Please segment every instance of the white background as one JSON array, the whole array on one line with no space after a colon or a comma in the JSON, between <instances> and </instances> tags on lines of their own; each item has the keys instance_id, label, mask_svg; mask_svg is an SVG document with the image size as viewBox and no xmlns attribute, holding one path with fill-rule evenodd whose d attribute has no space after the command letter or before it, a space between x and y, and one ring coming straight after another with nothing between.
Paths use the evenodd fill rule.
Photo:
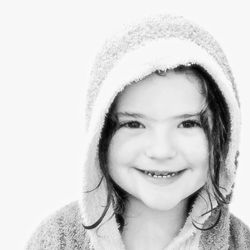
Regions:
<instances>
[{"instance_id":1,"label":"white background","mask_svg":"<svg viewBox=\"0 0 250 250\"><path fill-rule=\"evenodd\" d=\"M101 44L102 38L122 23L140 16L152 13L165 12L183 15L198 23L215 36L227 55L237 82L240 93L243 119L239 166L233 202L230 210L250 226L250 181L249 150L250 144L249 135L250 121L250 78L249 74L250 44L250 34L249 27L250 19L248 1L166 1L107 1L63 1L48 0L38 1L15 1L7 0L0 3L0 139L0 186L1 204L0 221L1 249L22 249L30 236L42 219L69 202L77 199L80 189L80 171L83 159L82 152L84 143L83 116L84 91L88 69L93 55L97 47Z\"/></svg>"}]
</instances>

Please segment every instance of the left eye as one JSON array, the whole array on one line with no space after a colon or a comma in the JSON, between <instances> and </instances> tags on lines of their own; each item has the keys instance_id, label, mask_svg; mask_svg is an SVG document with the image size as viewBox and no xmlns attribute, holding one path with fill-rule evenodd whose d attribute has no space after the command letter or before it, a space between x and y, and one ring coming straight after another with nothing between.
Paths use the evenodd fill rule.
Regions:
<instances>
[{"instance_id":1,"label":"left eye","mask_svg":"<svg viewBox=\"0 0 250 250\"><path fill-rule=\"evenodd\" d=\"M180 126L184 128L190 128L197 127L201 127L201 125L198 121L192 120L189 120L182 122Z\"/></svg>"},{"instance_id":2,"label":"left eye","mask_svg":"<svg viewBox=\"0 0 250 250\"><path fill-rule=\"evenodd\" d=\"M134 121L128 121L130 122L125 122L120 124L120 127L132 128L136 129L134 128L142 128L143 126L140 122Z\"/></svg>"}]
</instances>

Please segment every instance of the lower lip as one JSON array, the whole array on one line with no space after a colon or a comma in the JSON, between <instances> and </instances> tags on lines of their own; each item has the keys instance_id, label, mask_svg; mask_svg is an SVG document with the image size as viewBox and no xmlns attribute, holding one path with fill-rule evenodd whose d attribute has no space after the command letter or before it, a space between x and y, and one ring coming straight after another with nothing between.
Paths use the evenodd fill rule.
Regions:
<instances>
[{"instance_id":1,"label":"lower lip","mask_svg":"<svg viewBox=\"0 0 250 250\"><path fill-rule=\"evenodd\" d=\"M184 170L172 177L162 178L160 178L152 177L146 174L139 170L137 170L141 176L145 178L148 181L152 183L160 186L164 186L169 185L175 182L180 178L181 178L185 171L186 173L186 170Z\"/></svg>"}]
</instances>

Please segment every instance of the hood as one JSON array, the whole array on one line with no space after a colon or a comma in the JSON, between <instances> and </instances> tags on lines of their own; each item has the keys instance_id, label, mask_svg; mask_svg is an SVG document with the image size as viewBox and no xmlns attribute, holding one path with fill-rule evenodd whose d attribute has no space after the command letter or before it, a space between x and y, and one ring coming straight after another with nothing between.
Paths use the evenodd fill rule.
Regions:
<instances>
[{"instance_id":1,"label":"hood","mask_svg":"<svg viewBox=\"0 0 250 250\"><path fill-rule=\"evenodd\" d=\"M183 18L166 15L158 15L143 20L137 23L124 27L117 33L106 41L96 56L89 79L86 103L86 136L81 196L79 201L84 225L92 225L100 218L107 203L107 197L108 193L105 179L100 183L102 176L99 164L98 153L98 145L105 117L115 97L129 84L140 80L158 70L172 69L180 65L198 65L208 72L218 86L224 96L229 111L230 131L229 151L227 155L226 166L220 173L220 185L225 188L221 191L224 196L232 194L237 162L240 128L240 119L239 100L233 76L226 57L219 45L210 34L191 22ZM112 215L114 211L112 206L110 206L101 224L94 229L86 230L92 245L95 249L125 249L116 220ZM196 231L192 224L192 218L203 224L210 214L202 217L198 216L207 209L205 200L209 198L204 194L205 199L197 198L183 228L172 244L174 246L178 241L186 239Z\"/></svg>"}]
</instances>

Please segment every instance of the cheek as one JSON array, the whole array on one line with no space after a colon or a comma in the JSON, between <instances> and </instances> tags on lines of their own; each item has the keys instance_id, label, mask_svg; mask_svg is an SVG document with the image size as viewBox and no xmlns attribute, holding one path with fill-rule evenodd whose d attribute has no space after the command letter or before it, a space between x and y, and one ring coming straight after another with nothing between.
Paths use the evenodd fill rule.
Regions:
<instances>
[{"instance_id":1,"label":"cheek","mask_svg":"<svg viewBox=\"0 0 250 250\"><path fill-rule=\"evenodd\" d=\"M206 166L207 168L209 156L208 151L208 142L205 135L203 134L198 134L198 135L193 137L193 138L186 140L182 138L179 142L179 146L183 155L189 163L196 167L202 166Z\"/></svg>"},{"instance_id":2,"label":"cheek","mask_svg":"<svg viewBox=\"0 0 250 250\"><path fill-rule=\"evenodd\" d=\"M108 152L108 167L111 178L121 187L125 190L129 187L126 186L126 179L125 177L133 171L133 167L136 163L136 159L137 159L141 148L138 143L137 140L131 138L131 139L125 138L122 134L116 133L113 137L110 142Z\"/></svg>"},{"instance_id":3,"label":"cheek","mask_svg":"<svg viewBox=\"0 0 250 250\"><path fill-rule=\"evenodd\" d=\"M145 137L132 134L125 133L124 131L118 131L112 138L109 146L110 158L116 158L116 159L121 161L132 160L132 158L137 156L141 151L143 149L143 145L145 145Z\"/></svg>"},{"instance_id":4,"label":"cheek","mask_svg":"<svg viewBox=\"0 0 250 250\"><path fill-rule=\"evenodd\" d=\"M117 132L113 137L111 140L109 147L108 154L109 164L112 165L117 164L115 165L123 164L127 164L135 159L139 152L141 148L141 145L140 140L136 140L135 138L126 136L122 133Z\"/></svg>"}]
</instances>

